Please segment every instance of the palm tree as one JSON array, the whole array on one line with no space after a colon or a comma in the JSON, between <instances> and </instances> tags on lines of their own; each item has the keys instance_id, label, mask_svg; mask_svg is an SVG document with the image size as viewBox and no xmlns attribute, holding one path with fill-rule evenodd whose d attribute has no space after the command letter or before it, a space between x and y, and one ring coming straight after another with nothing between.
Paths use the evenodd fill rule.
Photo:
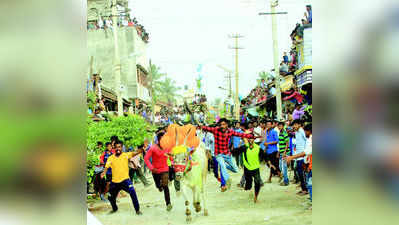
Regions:
<instances>
[{"instance_id":1,"label":"palm tree","mask_svg":"<svg viewBox=\"0 0 399 225\"><path fill-rule=\"evenodd\" d=\"M218 107L219 106L221 102L221 98L216 98L214 101L215 106Z\"/></svg>"},{"instance_id":2,"label":"palm tree","mask_svg":"<svg viewBox=\"0 0 399 225\"><path fill-rule=\"evenodd\" d=\"M266 81L271 78L273 78L273 75L269 72L262 71L258 73L259 77L259 79L257 79L258 86L259 85L260 85L262 79L264 79Z\"/></svg>"},{"instance_id":3,"label":"palm tree","mask_svg":"<svg viewBox=\"0 0 399 225\"><path fill-rule=\"evenodd\" d=\"M152 80L151 89L152 87L152 92L151 94L154 102L156 103L156 102L160 95L161 97L162 82L162 78L166 77L166 74L160 72L160 67L150 63L150 67L149 72Z\"/></svg>"},{"instance_id":4,"label":"palm tree","mask_svg":"<svg viewBox=\"0 0 399 225\"><path fill-rule=\"evenodd\" d=\"M161 94L160 99L161 99L169 104L169 105L177 103L176 102L176 97L180 96L176 93L182 88L176 86L176 82L170 78L169 77L165 77L164 82L163 80L160 84L160 92Z\"/></svg>"},{"instance_id":5,"label":"palm tree","mask_svg":"<svg viewBox=\"0 0 399 225\"><path fill-rule=\"evenodd\" d=\"M154 105L155 105L158 98L161 94L160 95L161 89L161 79L166 76L166 74L160 72L160 67L157 66L151 63L151 60L150 62L149 73L151 82L150 84L151 104L152 117L152 121L154 121Z\"/></svg>"}]
</instances>

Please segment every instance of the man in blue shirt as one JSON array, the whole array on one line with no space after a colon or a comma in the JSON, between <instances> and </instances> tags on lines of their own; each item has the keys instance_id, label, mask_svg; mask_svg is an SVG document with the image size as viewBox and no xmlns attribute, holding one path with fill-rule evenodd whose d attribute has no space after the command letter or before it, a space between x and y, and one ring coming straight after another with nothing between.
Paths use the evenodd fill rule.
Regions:
<instances>
[{"instance_id":1,"label":"man in blue shirt","mask_svg":"<svg viewBox=\"0 0 399 225\"><path fill-rule=\"evenodd\" d=\"M271 179L273 175L277 175L281 178L281 174L279 168L279 159L277 143L279 141L277 132L274 130L272 121L268 120L266 124L266 139L263 143L266 148L267 158L267 164L271 169L271 171L267 183L271 183Z\"/></svg>"}]
</instances>

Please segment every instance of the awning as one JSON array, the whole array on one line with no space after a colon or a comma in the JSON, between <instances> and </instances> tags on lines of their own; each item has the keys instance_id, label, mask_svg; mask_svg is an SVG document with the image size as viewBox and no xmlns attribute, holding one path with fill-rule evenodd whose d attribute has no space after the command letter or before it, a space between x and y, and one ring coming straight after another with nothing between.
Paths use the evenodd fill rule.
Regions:
<instances>
[{"instance_id":1,"label":"awning","mask_svg":"<svg viewBox=\"0 0 399 225\"><path fill-rule=\"evenodd\" d=\"M117 97L114 91L106 87L102 86L101 89L102 93L102 97L104 97L104 98L109 100L113 102L117 102ZM122 100L124 105L130 106L131 104L132 103L128 100L124 98Z\"/></svg>"},{"instance_id":2,"label":"awning","mask_svg":"<svg viewBox=\"0 0 399 225\"><path fill-rule=\"evenodd\" d=\"M251 107L253 108L250 108L247 110L250 115L256 117L254 116L258 116L259 115L256 109L256 107Z\"/></svg>"},{"instance_id":3,"label":"awning","mask_svg":"<svg viewBox=\"0 0 399 225\"><path fill-rule=\"evenodd\" d=\"M113 101L117 101L117 97L115 93L110 89L107 88L103 86L102 85L101 90L102 96L107 99Z\"/></svg>"}]
</instances>

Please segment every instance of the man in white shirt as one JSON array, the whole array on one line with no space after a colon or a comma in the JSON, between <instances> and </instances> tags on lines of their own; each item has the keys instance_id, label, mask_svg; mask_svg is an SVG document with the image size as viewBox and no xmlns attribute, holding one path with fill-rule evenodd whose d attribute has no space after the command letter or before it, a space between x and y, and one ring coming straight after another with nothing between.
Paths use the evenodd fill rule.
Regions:
<instances>
[{"instance_id":1,"label":"man in white shirt","mask_svg":"<svg viewBox=\"0 0 399 225\"><path fill-rule=\"evenodd\" d=\"M143 173L140 162L140 155L137 155L129 159L128 164L130 169L129 170L129 175L132 181L134 181L134 173L138 177L145 187L151 186L150 185ZM143 150L143 151L148 147L144 144L141 144L143 145L138 146L138 150Z\"/></svg>"},{"instance_id":2,"label":"man in white shirt","mask_svg":"<svg viewBox=\"0 0 399 225\"><path fill-rule=\"evenodd\" d=\"M286 157L287 164L288 163L294 159L305 157L305 161L308 165L307 176L307 180L306 182L310 197L310 201L312 201L312 126L313 125L309 124L304 127L304 131L307 138L305 147L304 151L298 154L291 156Z\"/></svg>"},{"instance_id":3,"label":"man in white shirt","mask_svg":"<svg viewBox=\"0 0 399 225\"><path fill-rule=\"evenodd\" d=\"M303 152L306 146L306 142L307 140L306 135L303 128L302 127L303 123L299 120L294 120L293 123L293 127L295 132L296 150L295 154L299 154ZM296 161L296 169L299 180L301 184L301 191L296 194L300 195L304 195L308 193L307 190L305 178L303 169L304 159L303 157L298 157Z\"/></svg>"},{"instance_id":4,"label":"man in white shirt","mask_svg":"<svg viewBox=\"0 0 399 225\"><path fill-rule=\"evenodd\" d=\"M257 122L254 122L254 130L255 136L261 136L262 132L262 130L261 126L258 125ZM262 140L261 138L256 138L255 141L256 144L259 145L260 145L260 144Z\"/></svg>"},{"instance_id":5,"label":"man in white shirt","mask_svg":"<svg viewBox=\"0 0 399 225\"><path fill-rule=\"evenodd\" d=\"M278 136L280 133L280 129L279 131L277 124L278 126L278 122L279 121L275 120L273 122L273 129L277 132ZM279 150L279 143L277 143L277 147Z\"/></svg>"},{"instance_id":6,"label":"man in white shirt","mask_svg":"<svg viewBox=\"0 0 399 225\"><path fill-rule=\"evenodd\" d=\"M158 112L155 117L155 123L159 123L160 121L160 116Z\"/></svg>"}]
</instances>

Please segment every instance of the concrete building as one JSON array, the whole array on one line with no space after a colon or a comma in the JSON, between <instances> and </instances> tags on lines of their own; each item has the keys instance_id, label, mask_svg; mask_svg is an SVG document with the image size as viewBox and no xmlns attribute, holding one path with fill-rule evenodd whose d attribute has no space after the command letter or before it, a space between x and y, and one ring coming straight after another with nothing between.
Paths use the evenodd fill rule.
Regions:
<instances>
[{"instance_id":1,"label":"concrete building","mask_svg":"<svg viewBox=\"0 0 399 225\"><path fill-rule=\"evenodd\" d=\"M143 27L130 19L128 4L128 0L118 0L119 25L118 30L118 41L121 64L121 83L122 97L130 101L136 98L146 102L151 100L149 89L149 82L148 75L149 61L146 54L148 38L148 34L143 31ZM111 18L111 0L88 0L87 5L88 15L87 13L88 27L87 36L88 56L91 61L90 71L100 74L102 81L102 85L114 91L116 87L113 71L114 71L114 45L113 30Z\"/></svg>"}]
</instances>

